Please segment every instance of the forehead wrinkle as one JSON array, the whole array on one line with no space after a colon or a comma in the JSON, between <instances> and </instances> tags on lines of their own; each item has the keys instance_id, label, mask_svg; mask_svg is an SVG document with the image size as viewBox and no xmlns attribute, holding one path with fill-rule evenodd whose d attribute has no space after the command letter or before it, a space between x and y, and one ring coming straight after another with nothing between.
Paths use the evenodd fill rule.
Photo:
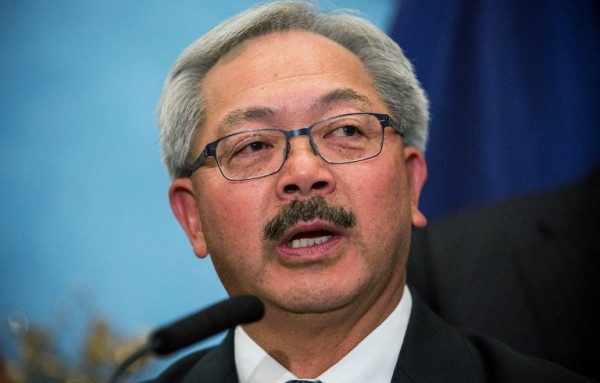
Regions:
<instances>
[{"instance_id":1,"label":"forehead wrinkle","mask_svg":"<svg viewBox=\"0 0 600 383\"><path fill-rule=\"evenodd\" d=\"M358 93L350 88L345 88L343 89L336 89L326 94L313 103L313 108L317 108L324 105L327 106L339 103L348 102L358 102L366 105L372 108L373 104L367 96Z\"/></svg>"}]
</instances>

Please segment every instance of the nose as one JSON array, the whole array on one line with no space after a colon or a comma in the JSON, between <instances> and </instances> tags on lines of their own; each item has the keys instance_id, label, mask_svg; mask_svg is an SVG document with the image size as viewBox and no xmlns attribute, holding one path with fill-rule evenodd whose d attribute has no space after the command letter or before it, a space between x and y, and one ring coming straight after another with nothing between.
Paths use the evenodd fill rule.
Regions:
<instances>
[{"instance_id":1,"label":"nose","mask_svg":"<svg viewBox=\"0 0 600 383\"><path fill-rule=\"evenodd\" d=\"M278 174L277 187L277 195L283 200L301 197L308 197L316 195L325 195L331 193L335 188L335 180L333 175L330 170L331 165L325 162L319 155L315 153L307 136L299 136L291 139L289 152L286 160L282 168Z\"/></svg>"}]
</instances>

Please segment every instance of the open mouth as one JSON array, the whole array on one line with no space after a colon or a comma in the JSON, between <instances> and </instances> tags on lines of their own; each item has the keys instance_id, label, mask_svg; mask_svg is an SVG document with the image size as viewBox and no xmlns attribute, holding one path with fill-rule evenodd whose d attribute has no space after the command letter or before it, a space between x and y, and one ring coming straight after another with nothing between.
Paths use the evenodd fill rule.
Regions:
<instances>
[{"instance_id":1,"label":"open mouth","mask_svg":"<svg viewBox=\"0 0 600 383\"><path fill-rule=\"evenodd\" d=\"M287 242L287 246L294 249L300 248L304 248L321 244L326 242L331 239L334 235L333 233L325 231L318 231L314 232L306 232L298 233Z\"/></svg>"}]
</instances>

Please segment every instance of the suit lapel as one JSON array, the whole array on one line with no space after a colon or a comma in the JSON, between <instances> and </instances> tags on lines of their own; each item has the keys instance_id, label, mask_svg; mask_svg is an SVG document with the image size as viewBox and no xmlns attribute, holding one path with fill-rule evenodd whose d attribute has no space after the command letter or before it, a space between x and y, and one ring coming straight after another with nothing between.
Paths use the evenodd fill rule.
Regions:
<instances>
[{"instance_id":1,"label":"suit lapel","mask_svg":"<svg viewBox=\"0 0 600 383\"><path fill-rule=\"evenodd\" d=\"M230 331L222 343L208 352L191 370L183 381L183 383L238 383L238 378L235 363L234 352L233 331Z\"/></svg>"},{"instance_id":2,"label":"suit lapel","mask_svg":"<svg viewBox=\"0 0 600 383\"><path fill-rule=\"evenodd\" d=\"M391 383L444 381L467 382L472 381L473 377L478 375L477 367L472 364L468 350L464 340L429 309L415 292L411 289L413 304L406 334Z\"/></svg>"}]
</instances>

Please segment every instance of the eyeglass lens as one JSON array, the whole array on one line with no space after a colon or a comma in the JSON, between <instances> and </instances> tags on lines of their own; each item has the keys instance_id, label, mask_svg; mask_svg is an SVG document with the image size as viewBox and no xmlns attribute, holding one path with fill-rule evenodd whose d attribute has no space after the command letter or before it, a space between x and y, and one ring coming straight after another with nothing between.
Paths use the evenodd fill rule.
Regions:
<instances>
[{"instance_id":1,"label":"eyeglass lens","mask_svg":"<svg viewBox=\"0 0 600 383\"><path fill-rule=\"evenodd\" d=\"M232 179L243 179L256 178L277 172L285 160L287 142L292 135L288 132L276 129L260 129L258 130L244 131L226 137L219 142L216 152L217 161L221 170L226 177ZM331 118L316 123L309 130L309 134L321 158L330 163L344 163L360 161L378 155L381 149L383 140L383 131L381 123L377 116L369 114L351 114Z\"/></svg>"}]
</instances>

